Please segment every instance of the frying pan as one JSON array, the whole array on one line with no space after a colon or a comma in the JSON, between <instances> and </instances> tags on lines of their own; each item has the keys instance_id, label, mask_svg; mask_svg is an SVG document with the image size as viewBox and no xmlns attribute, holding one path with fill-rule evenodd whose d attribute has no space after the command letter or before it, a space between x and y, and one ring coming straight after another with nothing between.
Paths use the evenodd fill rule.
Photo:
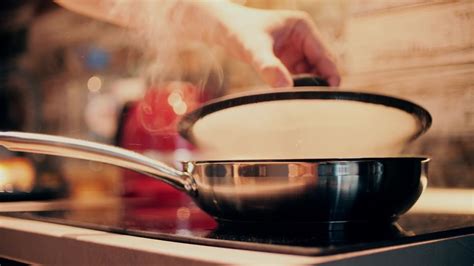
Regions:
<instances>
[{"instance_id":1,"label":"frying pan","mask_svg":"<svg viewBox=\"0 0 474 266\"><path fill-rule=\"evenodd\" d=\"M163 181L191 196L199 207L220 222L291 223L295 222L312 223L318 222L331 223L390 221L407 211L418 199L426 185L428 163L429 159L420 157L379 158L325 159L285 160L223 160L182 162L183 170L179 170L134 152L112 146L74 139L40 134L15 132L0 132L0 144L11 150L69 157L89 160L106 163L133 170Z\"/></svg>"},{"instance_id":2,"label":"frying pan","mask_svg":"<svg viewBox=\"0 0 474 266\"><path fill-rule=\"evenodd\" d=\"M371 93L327 89L321 87L328 84L324 81L315 77L306 76L293 79L297 88L259 91L234 95L214 100L187 114L181 119L178 128L181 135L207 153L203 158L230 159L343 158L374 157L389 157L398 156L409 143L428 130L431 124L431 116L424 108L412 102L389 96Z\"/></svg>"}]
</instances>

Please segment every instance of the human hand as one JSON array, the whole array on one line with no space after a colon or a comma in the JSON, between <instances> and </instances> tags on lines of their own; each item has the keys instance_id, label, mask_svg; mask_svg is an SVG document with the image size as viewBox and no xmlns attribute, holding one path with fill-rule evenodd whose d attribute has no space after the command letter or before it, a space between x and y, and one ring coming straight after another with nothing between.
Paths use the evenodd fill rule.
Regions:
<instances>
[{"instance_id":1,"label":"human hand","mask_svg":"<svg viewBox=\"0 0 474 266\"><path fill-rule=\"evenodd\" d=\"M298 11L289 11L277 10L273 11L253 9L235 5L232 10L225 10L231 13L221 17L225 33L218 35L218 42L230 52L242 60L252 65L266 83L274 87L283 87L292 86L292 74L298 74L307 73L316 75L326 79L331 86L338 86L340 82L340 76L334 58L325 44L314 24L306 13ZM225 14L224 10L221 14Z\"/></svg>"},{"instance_id":2,"label":"human hand","mask_svg":"<svg viewBox=\"0 0 474 266\"><path fill-rule=\"evenodd\" d=\"M265 82L274 87L287 87L293 84L291 75L304 73L316 75L327 80L331 86L339 86L340 78L334 59L311 19L306 13L299 11L277 10L265 10L249 8L233 3L228 0L175 0L163 1L103 0L55 0L60 4L72 10L124 26L141 30L150 35L154 35L160 32L173 32L181 38L188 38L201 41L220 44L227 52L248 63L257 71Z\"/></svg>"}]
</instances>

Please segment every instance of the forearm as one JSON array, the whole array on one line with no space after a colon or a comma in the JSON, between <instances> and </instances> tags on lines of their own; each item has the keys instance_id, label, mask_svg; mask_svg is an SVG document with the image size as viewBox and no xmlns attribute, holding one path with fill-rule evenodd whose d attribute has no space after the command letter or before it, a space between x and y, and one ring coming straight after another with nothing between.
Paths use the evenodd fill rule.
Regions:
<instances>
[{"instance_id":1,"label":"forearm","mask_svg":"<svg viewBox=\"0 0 474 266\"><path fill-rule=\"evenodd\" d=\"M225 25L227 20L242 8L245 8L226 0L161 0L157 1L149 0L142 0L138 1L130 0L54 0L60 5L72 11L121 26L141 31L152 34L178 34L191 39L198 39L205 42L212 43L222 43L222 36L228 30Z\"/></svg>"},{"instance_id":2,"label":"forearm","mask_svg":"<svg viewBox=\"0 0 474 266\"><path fill-rule=\"evenodd\" d=\"M269 11L249 8L232 3L231 0L55 0L60 4L76 12L127 27L134 29L142 35L146 51L159 51L161 58L154 57L161 65L165 62L174 62L174 58L170 56L163 58L169 54L173 55L176 48L187 40L201 41L222 46L226 52L252 65L261 76L264 81L276 87L292 86L291 74L310 73L319 75L327 79L332 86L338 86L340 78L336 65L329 50L325 45L310 17L304 12L281 10Z\"/></svg>"}]
</instances>

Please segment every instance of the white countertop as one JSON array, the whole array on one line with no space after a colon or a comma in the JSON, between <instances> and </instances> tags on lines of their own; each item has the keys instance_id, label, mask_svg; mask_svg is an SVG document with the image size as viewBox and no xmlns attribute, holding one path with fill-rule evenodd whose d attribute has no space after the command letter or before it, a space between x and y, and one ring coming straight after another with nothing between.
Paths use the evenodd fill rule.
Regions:
<instances>
[{"instance_id":1,"label":"white countertop","mask_svg":"<svg viewBox=\"0 0 474 266\"><path fill-rule=\"evenodd\" d=\"M77 265L147 265L151 264L168 265L212 265L216 264L261 265L305 265L309 264L342 265L391 265L418 265L422 262L426 265L471 265L474 261L474 234L460 237L455 237L432 241L394 246L327 256L300 256L215 247L144 238L87 229L44 222L0 216L0 256L26 262L44 264ZM0 212L18 209L24 210L53 209L66 202L15 202L13 203L0 203Z\"/></svg>"},{"instance_id":2,"label":"white countertop","mask_svg":"<svg viewBox=\"0 0 474 266\"><path fill-rule=\"evenodd\" d=\"M468 246L472 247L474 243L474 235L446 239L392 247L382 248L336 255L315 257L278 254L189 244L130 236L55 224L0 216L0 256L33 263L71 265L92 265L105 264L122 265L126 264L141 265L155 264L166 265L211 265L218 264L273 265L301 265L327 263L331 262L335 263L341 260L355 259L377 255L396 256L398 262L403 262L403 253L409 253L411 256L404 258L408 261L413 261L414 257L434 257L441 250L445 256L453 258L448 251L453 245L458 248L466 247L465 252L461 248L460 253L467 252L465 256L469 256ZM470 256L474 262L474 251L470 249Z\"/></svg>"}]
</instances>

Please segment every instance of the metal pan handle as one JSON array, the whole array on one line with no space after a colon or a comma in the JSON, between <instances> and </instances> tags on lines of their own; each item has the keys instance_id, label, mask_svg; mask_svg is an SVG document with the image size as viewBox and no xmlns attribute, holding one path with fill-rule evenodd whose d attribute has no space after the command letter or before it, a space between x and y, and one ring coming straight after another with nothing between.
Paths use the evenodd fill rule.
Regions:
<instances>
[{"instance_id":1,"label":"metal pan handle","mask_svg":"<svg viewBox=\"0 0 474 266\"><path fill-rule=\"evenodd\" d=\"M35 133L13 132L0 132L0 144L10 150L15 151L67 157L71 158L82 159L105 163L136 171L150 176L154 178L165 182L180 190L187 191L189 194L195 192L195 187L193 179L188 173L177 170L167 165L140 154L124 149L103 144L70 138Z\"/></svg>"},{"instance_id":2,"label":"metal pan handle","mask_svg":"<svg viewBox=\"0 0 474 266\"><path fill-rule=\"evenodd\" d=\"M327 87L329 84L326 80L320 77L312 75L297 75L299 76L294 76L293 79L294 87L323 86Z\"/></svg>"}]
</instances>

